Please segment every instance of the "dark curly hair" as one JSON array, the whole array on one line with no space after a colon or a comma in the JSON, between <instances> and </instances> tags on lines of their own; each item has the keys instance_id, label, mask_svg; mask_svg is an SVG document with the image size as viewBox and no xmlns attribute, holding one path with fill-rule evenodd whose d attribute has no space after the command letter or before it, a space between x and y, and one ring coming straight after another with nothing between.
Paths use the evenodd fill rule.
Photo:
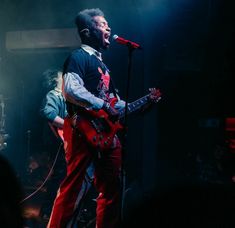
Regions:
<instances>
[{"instance_id":1,"label":"dark curly hair","mask_svg":"<svg viewBox=\"0 0 235 228\"><path fill-rule=\"evenodd\" d=\"M98 8L93 8L91 9L85 9L79 12L76 17L75 19L75 23L77 27L79 35L80 35L81 40L83 40L83 32L81 32L85 29L89 29L91 30L93 29L95 25L94 22L93 17L98 16L103 16L104 18L104 13Z\"/></svg>"},{"instance_id":2,"label":"dark curly hair","mask_svg":"<svg viewBox=\"0 0 235 228\"><path fill-rule=\"evenodd\" d=\"M43 75L43 87L48 90L51 90L55 88L57 84L58 73L63 71L59 70L61 69L46 69L48 70L44 71L42 75Z\"/></svg>"}]
</instances>

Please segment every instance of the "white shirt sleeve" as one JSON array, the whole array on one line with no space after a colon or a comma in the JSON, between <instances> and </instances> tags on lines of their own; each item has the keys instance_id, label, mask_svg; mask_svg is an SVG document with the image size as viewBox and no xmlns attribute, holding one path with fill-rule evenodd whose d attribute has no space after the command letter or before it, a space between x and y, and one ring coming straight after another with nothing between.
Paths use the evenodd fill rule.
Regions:
<instances>
[{"instance_id":1,"label":"white shirt sleeve","mask_svg":"<svg viewBox=\"0 0 235 228\"><path fill-rule=\"evenodd\" d=\"M105 102L101 99L95 96L91 93L84 87L84 83L81 77L77 74L73 72L67 72L63 77L63 81L64 85L63 90L64 95L67 100L77 105L82 106L89 108L96 109L101 109L104 103Z\"/></svg>"}]
</instances>

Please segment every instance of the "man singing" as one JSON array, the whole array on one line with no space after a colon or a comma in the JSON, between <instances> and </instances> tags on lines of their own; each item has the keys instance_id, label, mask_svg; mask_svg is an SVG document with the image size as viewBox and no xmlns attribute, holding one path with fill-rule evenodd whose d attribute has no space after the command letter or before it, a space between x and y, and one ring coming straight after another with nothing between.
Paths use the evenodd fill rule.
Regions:
<instances>
[{"instance_id":1,"label":"man singing","mask_svg":"<svg viewBox=\"0 0 235 228\"><path fill-rule=\"evenodd\" d=\"M82 109L95 111L104 110L109 116L112 121L117 120L119 114L118 110L124 108L125 102L119 99L111 82L108 68L107 68L102 59L101 51L107 49L110 44L109 39L111 34L111 30L104 16L103 12L99 9L86 9L78 13L75 20L82 44L80 48L72 52L65 62L63 75L64 95L67 103L68 117L65 118L64 127L64 143L67 166L67 175L61 184L55 201L48 226L48 228L57 228L70 227L73 225L71 221L76 206L77 194L80 190L84 179L87 167L93 162L95 170L94 173L94 184L99 194L97 198L96 223L96 228L119 228L120 197L120 183L121 153L121 147L120 142L117 136L114 137L108 150L97 149L91 146L85 139L84 134L77 126L78 122L84 117L80 112ZM114 107L110 104L110 100L113 96L117 97L117 101Z\"/></svg>"}]
</instances>

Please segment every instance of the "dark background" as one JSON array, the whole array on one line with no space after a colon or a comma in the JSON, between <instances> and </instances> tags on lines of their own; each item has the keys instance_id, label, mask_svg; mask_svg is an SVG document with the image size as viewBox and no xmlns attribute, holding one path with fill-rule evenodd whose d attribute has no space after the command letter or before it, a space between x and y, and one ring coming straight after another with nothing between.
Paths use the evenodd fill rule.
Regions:
<instances>
[{"instance_id":1,"label":"dark background","mask_svg":"<svg viewBox=\"0 0 235 228\"><path fill-rule=\"evenodd\" d=\"M162 100L150 111L143 115L135 116L129 119L126 151L124 156L127 174L127 189L136 196L149 194L155 189L164 189L174 185L197 181L229 181L233 171L217 170L216 151L223 153L224 139L224 122L226 117L233 117L235 113L233 80L234 74L235 52L234 45L235 16L233 6L228 1L216 0L143 0L89 1L75 0L65 1L59 0L39 1L20 0L1 0L0 15L0 93L5 97L6 125L6 132L10 135L7 148L0 152L8 158L22 179L27 175L27 165L30 156L41 149L42 139L42 128L43 122L38 113L41 101L45 92L42 87L42 74L47 68L62 67L64 60L72 50L71 48L58 48L39 50L28 50L8 51L5 46L6 32L24 30L74 28L74 18L77 12L85 8L101 7L114 33L141 44L144 50L136 50L133 54L133 63L129 95L130 102L146 94L151 86L160 88L162 95ZM127 48L113 42L109 50L104 53L104 61L109 67L115 83L119 90L121 97L125 98L127 79Z\"/></svg>"}]
</instances>

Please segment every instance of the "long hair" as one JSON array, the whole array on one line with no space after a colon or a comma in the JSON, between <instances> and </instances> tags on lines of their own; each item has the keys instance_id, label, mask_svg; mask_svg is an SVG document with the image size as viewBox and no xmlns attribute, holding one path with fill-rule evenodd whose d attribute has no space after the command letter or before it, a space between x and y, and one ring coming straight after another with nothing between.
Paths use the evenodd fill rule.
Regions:
<instances>
[{"instance_id":1,"label":"long hair","mask_svg":"<svg viewBox=\"0 0 235 228\"><path fill-rule=\"evenodd\" d=\"M55 88L57 84L58 73L62 71L59 69L47 69L47 70L43 72L43 86L47 91L51 90Z\"/></svg>"}]
</instances>

